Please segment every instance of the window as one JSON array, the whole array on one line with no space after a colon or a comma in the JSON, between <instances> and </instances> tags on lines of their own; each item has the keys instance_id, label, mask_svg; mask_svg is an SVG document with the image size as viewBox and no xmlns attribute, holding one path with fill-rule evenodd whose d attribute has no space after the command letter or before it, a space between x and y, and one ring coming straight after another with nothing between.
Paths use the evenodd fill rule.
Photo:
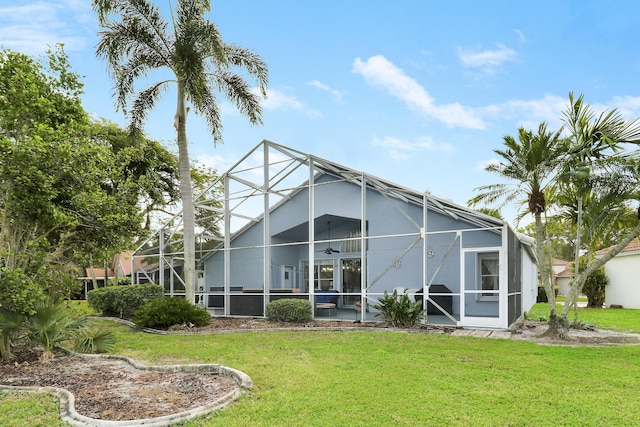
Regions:
<instances>
[{"instance_id":1,"label":"window","mask_svg":"<svg viewBox=\"0 0 640 427\"><path fill-rule=\"evenodd\" d=\"M478 254L478 265L479 269L478 276L478 290L486 291L479 294L480 295L479 300L498 300L499 280L499 255L496 251L491 253L482 253Z\"/></svg>"},{"instance_id":2,"label":"window","mask_svg":"<svg viewBox=\"0 0 640 427\"><path fill-rule=\"evenodd\" d=\"M314 270L314 288L316 291L322 289L329 289L333 288L334 272L334 262L331 258L327 260L319 260L315 261ZM308 274L309 276L309 266L308 261L304 261L303 266L305 285L305 292L309 292Z\"/></svg>"}]
</instances>

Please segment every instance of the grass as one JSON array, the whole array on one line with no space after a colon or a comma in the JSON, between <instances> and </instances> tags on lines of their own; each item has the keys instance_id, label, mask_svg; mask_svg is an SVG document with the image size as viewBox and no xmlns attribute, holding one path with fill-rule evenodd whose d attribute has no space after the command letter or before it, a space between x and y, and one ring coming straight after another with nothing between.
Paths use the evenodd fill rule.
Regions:
<instances>
[{"instance_id":1,"label":"grass","mask_svg":"<svg viewBox=\"0 0 640 427\"><path fill-rule=\"evenodd\" d=\"M16 427L31 426L35 427L56 426L61 425L59 419L59 405L57 399L52 396L45 394L17 393L6 393L0 392L0 424L4 427Z\"/></svg>"},{"instance_id":2,"label":"grass","mask_svg":"<svg viewBox=\"0 0 640 427\"><path fill-rule=\"evenodd\" d=\"M625 309L595 308L578 308L578 320L595 326L602 329L608 329L623 332L627 332L640 333L640 310ZM549 314L549 309L548 304L538 303L527 313L528 318L535 320L548 320ZM574 317L572 308L568 316L571 321ZM557 310L561 311L563 306L562 304L557 304Z\"/></svg>"},{"instance_id":3,"label":"grass","mask_svg":"<svg viewBox=\"0 0 640 427\"><path fill-rule=\"evenodd\" d=\"M640 417L640 397L628 391L640 388L640 347L593 347L541 346L533 343L509 340L368 331L251 332L219 335L183 335L159 336L140 333L121 326L113 326L118 336L117 353L150 363L220 363L245 371L255 382L254 390L226 409L185 423L189 427L212 426L409 426L422 425L479 426L634 425ZM19 425L37 425L40 415L25 414L15 422ZM0 400L0 414L15 413Z\"/></svg>"}]
</instances>

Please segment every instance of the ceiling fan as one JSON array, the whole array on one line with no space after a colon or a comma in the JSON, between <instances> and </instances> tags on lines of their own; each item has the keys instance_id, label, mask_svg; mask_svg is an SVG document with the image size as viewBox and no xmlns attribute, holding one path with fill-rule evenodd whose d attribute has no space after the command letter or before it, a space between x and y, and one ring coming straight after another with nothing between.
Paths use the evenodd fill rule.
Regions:
<instances>
[{"instance_id":1,"label":"ceiling fan","mask_svg":"<svg viewBox=\"0 0 640 427\"><path fill-rule=\"evenodd\" d=\"M324 253L330 255L334 253L339 253L341 252L330 247L331 237L331 225L330 227L331 222L329 221L327 221L328 225L328 237L329 245L326 249L319 251Z\"/></svg>"}]
</instances>

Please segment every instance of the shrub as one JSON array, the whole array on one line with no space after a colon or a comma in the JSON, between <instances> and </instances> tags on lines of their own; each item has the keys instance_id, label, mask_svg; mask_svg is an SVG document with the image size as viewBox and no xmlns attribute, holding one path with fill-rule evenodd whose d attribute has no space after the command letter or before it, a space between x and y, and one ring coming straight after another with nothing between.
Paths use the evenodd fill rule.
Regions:
<instances>
[{"instance_id":1,"label":"shrub","mask_svg":"<svg viewBox=\"0 0 640 427\"><path fill-rule=\"evenodd\" d=\"M588 300L588 307L597 308L602 308L605 302L605 288L609 285L610 281L605 274L604 268L600 268L588 276L583 286L582 291L586 296ZM583 264L581 259L581 269L586 269L586 262Z\"/></svg>"},{"instance_id":2,"label":"shrub","mask_svg":"<svg viewBox=\"0 0 640 427\"><path fill-rule=\"evenodd\" d=\"M140 285L118 286L110 286L89 291L87 297L88 305L97 312L107 315L122 317L132 317L138 309L146 303L163 295L164 291L160 285L150 284L142 284Z\"/></svg>"},{"instance_id":3,"label":"shrub","mask_svg":"<svg viewBox=\"0 0 640 427\"><path fill-rule=\"evenodd\" d=\"M116 341L115 334L110 330L102 328L94 328L96 327L81 331L75 336L74 343L74 351L81 353L108 353L114 350Z\"/></svg>"},{"instance_id":4,"label":"shrub","mask_svg":"<svg viewBox=\"0 0 640 427\"><path fill-rule=\"evenodd\" d=\"M425 311L422 309L420 301L416 302L412 301L407 294L398 295L396 289L391 296L385 291L384 296L380 298L378 304L371 306L380 311L376 316L382 315L384 320L388 322L395 327L409 327L414 325L418 319L423 318Z\"/></svg>"},{"instance_id":5,"label":"shrub","mask_svg":"<svg viewBox=\"0 0 640 427\"><path fill-rule=\"evenodd\" d=\"M535 302L542 303L548 303L548 298L544 287L541 283L538 286L538 290L537 301ZM558 295L559 288L558 286L554 286L554 292L556 299Z\"/></svg>"},{"instance_id":6,"label":"shrub","mask_svg":"<svg viewBox=\"0 0 640 427\"><path fill-rule=\"evenodd\" d=\"M57 302L51 298L47 298L44 302L38 304L35 308L35 313L27 318L27 327L29 331L29 339L33 344L42 346L43 350L42 359L46 360L53 357L53 351L57 349L68 351L66 344L68 340L87 327L87 317L82 317L74 318L66 309L65 305Z\"/></svg>"},{"instance_id":7,"label":"shrub","mask_svg":"<svg viewBox=\"0 0 640 427\"><path fill-rule=\"evenodd\" d=\"M275 321L295 323L305 323L313 320L311 303L307 300L297 299L281 299L267 303L266 312L266 317L271 321Z\"/></svg>"},{"instance_id":8,"label":"shrub","mask_svg":"<svg viewBox=\"0 0 640 427\"><path fill-rule=\"evenodd\" d=\"M205 326L211 324L211 317L206 309L191 304L183 298L169 297L157 298L142 306L137 312L133 320L136 325L144 327L167 327L179 324L192 324L196 326Z\"/></svg>"}]
</instances>

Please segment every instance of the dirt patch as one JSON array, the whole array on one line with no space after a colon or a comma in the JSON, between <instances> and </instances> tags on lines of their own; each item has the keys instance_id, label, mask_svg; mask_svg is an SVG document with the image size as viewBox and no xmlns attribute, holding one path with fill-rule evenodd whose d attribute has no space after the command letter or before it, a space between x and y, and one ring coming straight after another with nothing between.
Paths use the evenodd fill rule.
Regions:
<instances>
[{"instance_id":1,"label":"dirt patch","mask_svg":"<svg viewBox=\"0 0 640 427\"><path fill-rule=\"evenodd\" d=\"M512 331L511 338L518 340L526 340L548 345L591 346L633 345L640 345L640 334L619 332L608 330L598 329L588 325L584 325L580 327L571 328L569 334L569 340L562 340L541 336L548 328L547 323L526 321L512 326Z\"/></svg>"}]
</instances>

